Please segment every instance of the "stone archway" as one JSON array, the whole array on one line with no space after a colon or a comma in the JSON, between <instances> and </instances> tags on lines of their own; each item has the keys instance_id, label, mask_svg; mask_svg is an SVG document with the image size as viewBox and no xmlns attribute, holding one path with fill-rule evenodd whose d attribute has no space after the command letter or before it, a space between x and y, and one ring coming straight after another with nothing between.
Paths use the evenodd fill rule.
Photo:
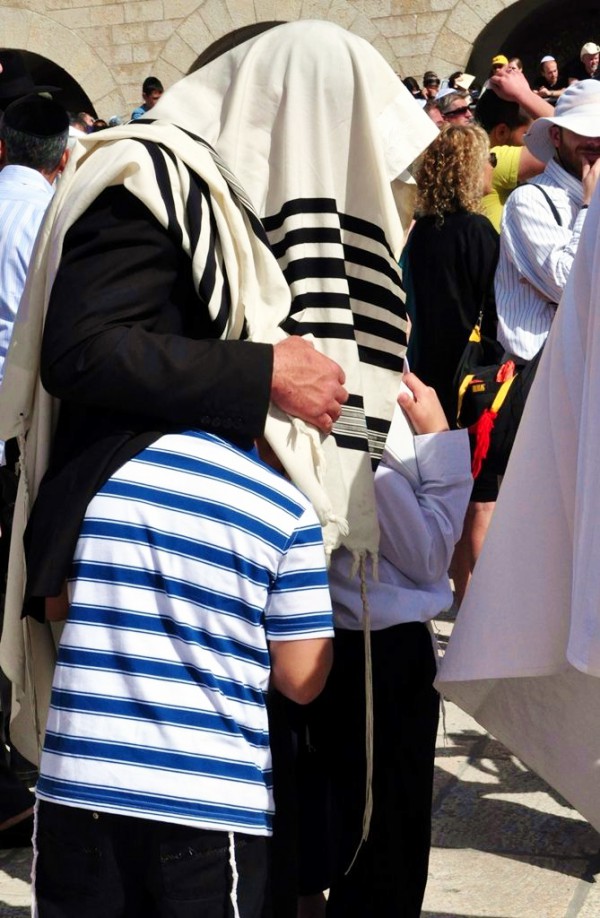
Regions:
<instances>
[{"instance_id":1,"label":"stone archway","mask_svg":"<svg viewBox=\"0 0 600 918\"><path fill-rule=\"evenodd\" d=\"M53 72L52 65L56 65L54 72L57 76L62 72L68 76L66 90L72 81L81 88L82 95L94 101L95 106L105 111L122 112L126 106L123 93L110 70L104 63L94 49L72 30L53 19L30 10L2 7L3 34L9 37L10 48L25 49L31 56L34 75Z\"/></svg>"},{"instance_id":2,"label":"stone archway","mask_svg":"<svg viewBox=\"0 0 600 918\"><path fill-rule=\"evenodd\" d=\"M497 53L521 57L527 77L531 82L538 73L539 62L542 56L549 53L553 54L564 68L578 60L580 47L587 41L598 41L600 34L600 10L596 0L578 0L576 7L571 0L522 0L497 14L483 29L474 44L468 64L469 71L485 77L492 56Z\"/></svg>"},{"instance_id":3,"label":"stone archway","mask_svg":"<svg viewBox=\"0 0 600 918\"><path fill-rule=\"evenodd\" d=\"M372 19L361 9L362 3L353 3L349 0L319 0L310 4L297 0L265 0L261 3L236 2L232 0L207 0L191 13L166 43L159 60L160 71L167 83L175 82L188 72L202 51L219 39L241 27L268 20L293 21L303 18L314 18L335 22L369 41L394 68L398 68L398 59L392 41L378 25L379 18Z\"/></svg>"}]
</instances>

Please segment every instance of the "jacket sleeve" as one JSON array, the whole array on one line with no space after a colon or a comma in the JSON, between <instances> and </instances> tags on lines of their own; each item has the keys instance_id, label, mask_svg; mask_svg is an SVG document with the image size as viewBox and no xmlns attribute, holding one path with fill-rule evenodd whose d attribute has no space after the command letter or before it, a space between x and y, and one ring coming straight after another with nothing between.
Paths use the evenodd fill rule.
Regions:
<instances>
[{"instance_id":1,"label":"jacket sleeve","mask_svg":"<svg viewBox=\"0 0 600 918\"><path fill-rule=\"evenodd\" d=\"M387 445L375 475L377 509L381 532L380 553L402 574L417 584L434 584L447 572L455 545L460 536L473 482L470 469L470 453L467 431L461 430L415 436L415 448L420 480L418 484L411 483L405 475Z\"/></svg>"},{"instance_id":2,"label":"jacket sleeve","mask_svg":"<svg viewBox=\"0 0 600 918\"><path fill-rule=\"evenodd\" d=\"M246 437L255 437L261 434L269 404L273 356L271 346L243 341L223 341L212 338L207 311L193 285L190 259L143 205L123 187L107 189L67 233L61 263L51 294L42 347L42 382L51 395L85 406L135 413L152 419Z\"/></svg>"}]
</instances>

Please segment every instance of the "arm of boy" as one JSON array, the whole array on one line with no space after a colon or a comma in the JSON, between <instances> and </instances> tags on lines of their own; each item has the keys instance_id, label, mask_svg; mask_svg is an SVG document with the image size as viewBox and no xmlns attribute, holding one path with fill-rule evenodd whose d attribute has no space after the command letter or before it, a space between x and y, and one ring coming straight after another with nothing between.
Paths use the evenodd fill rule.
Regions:
<instances>
[{"instance_id":1,"label":"arm of boy","mask_svg":"<svg viewBox=\"0 0 600 918\"><path fill-rule=\"evenodd\" d=\"M415 433L414 442L419 474L415 479L403 475L403 466L394 459L394 444L388 442L375 477L376 496L381 533L381 556L417 585L433 584L446 574L455 544L461 534L464 517L472 488L468 436L466 431L450 431L436 392L413 374L404 374L403 381L409 392L404 387L397 399Z\"/></svg>"},{"instance_id":2,"label":"arm of boy","mask_svg":"<svg viewBox=\"0 0 600 918\"><path fill-rule=\"evenodd\" d=\"M318 638L292 641L271 641L269 647L271 662L271 685L285 696L298 704L307 704L316 698L324 688L333 660L332 640L328 638Z\"/></svg>"}]
</instances>

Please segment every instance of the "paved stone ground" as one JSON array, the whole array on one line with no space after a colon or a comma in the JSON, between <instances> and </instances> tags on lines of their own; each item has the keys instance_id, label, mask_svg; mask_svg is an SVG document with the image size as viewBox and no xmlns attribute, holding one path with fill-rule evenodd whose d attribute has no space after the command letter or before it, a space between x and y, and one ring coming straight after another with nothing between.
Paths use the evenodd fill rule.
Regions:
<instances>
[{"instance_id":1,"label":"paved stone ground","mask_svg":"<svg viewBox=\"0 0 600 918\"><path fill-rule=\"evenodd\" d=\"M446 704L446 738L441 724L438 737L433 810L433 840L429 879L422 918L593 918L600 917L600 836L561 797L455 706ZM440 623L442 645L451 631L450 621Z\"/></svg>"},{"instance_id":2,"label":"paved stone ground","mask_svg":"<svg viewBox=\"0 0 600 918\"><path fill-rule=\"evenodd\" d=\"M422 918L600 918L600 836L559 796L453 704L446 705L446 737L441 728L438 740L434 799L433 840L429 881ZM0 851L0 918L26 918L30 913L30 850ZM441 622L442 643L450 632L451 622Z\"/></svg>"}]
</instances>

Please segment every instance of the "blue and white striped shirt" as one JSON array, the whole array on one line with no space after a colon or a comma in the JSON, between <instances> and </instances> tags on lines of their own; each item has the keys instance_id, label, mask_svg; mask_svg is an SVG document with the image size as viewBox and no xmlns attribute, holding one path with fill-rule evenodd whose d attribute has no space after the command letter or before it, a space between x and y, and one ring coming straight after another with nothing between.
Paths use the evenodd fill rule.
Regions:
<instances>
[{"instance_id":1,"label":"blue and white striped shirt","mask_svg":"<svg viewBox=\"0 0 600 918\"><path fill-rule=\"evenodd\" d=\"M587 211L582 209L583 189L581 181L564 170L556 160L550 160L542 174L513 191L505 206L501 227L499 260L495 278L495 290L498 319L498 339L508 353L527 360L533 358L545 341L572 266ZM543 193L530 185L542 186L556 207L563 225L558 224Z\"/></svg>"},{"instance_id":2,"label":"blue and white striped shirt","mask_svg":"<svg viewBox=\"0 0 600 918\"><path fill-rule=\"evenodd\" d=\"M207 433L190 432L165 436L123 466L101 489L88 506L74 560L70 611L60 644L37 792L41 799L73 806L220 830L270 835L273 807L270 751L265 698L271 673L267 641L331 637L333 630L321 530L311 505L294 487L250 455Z\"/></svg>"}]
</instances>

